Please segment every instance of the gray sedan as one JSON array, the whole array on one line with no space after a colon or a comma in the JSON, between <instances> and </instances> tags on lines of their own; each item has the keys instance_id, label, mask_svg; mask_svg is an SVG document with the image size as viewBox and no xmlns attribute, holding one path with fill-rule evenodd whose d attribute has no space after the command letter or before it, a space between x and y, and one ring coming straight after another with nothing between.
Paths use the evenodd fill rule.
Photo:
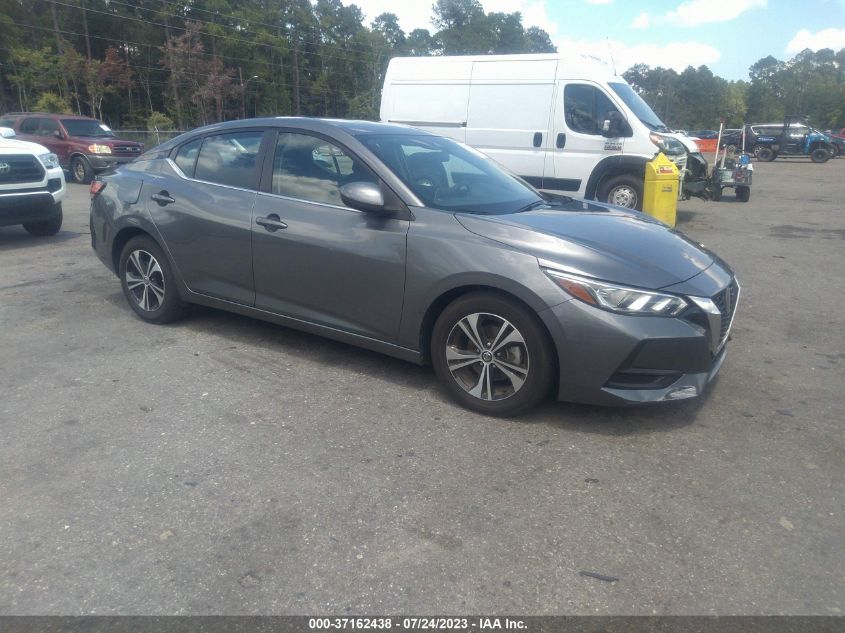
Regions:
<instances>
[{"instance_id":1,"label":"gray sedan","mask_svg":"<svg viewBox=\"0 0 845 633\"><path fill-rule=\"evenodd\" d=\"M160 324L178 319L188 303L221 308L361 346L416 363L431 363L446 390L465 406L490 415L511 415L537 404L554 390L560 400L602 404L635 404L700 396L721 366L740 290L730 267L699 245L641 213L606 205L543 195L478 152L456 142L403 126L351 121L274 118L230 122L201 128L163 144L91 184L91 240L96 254L119 278L129 305L143 320Z\"/></svg>"}]
</instances>

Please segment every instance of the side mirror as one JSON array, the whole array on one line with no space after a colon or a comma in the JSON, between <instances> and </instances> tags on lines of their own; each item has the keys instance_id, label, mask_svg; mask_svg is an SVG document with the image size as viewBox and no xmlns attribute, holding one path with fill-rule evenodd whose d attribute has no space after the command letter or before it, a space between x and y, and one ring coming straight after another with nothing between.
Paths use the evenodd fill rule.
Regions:
<instances>
[{"instance_id":1,"label":"side mirror","mask_svg":"<svg viewBox=\"0 0 845 633\"><path fill-rule=\"evenodd\" d=\"M367 212L385 212L385 200L380 188L377 184L369 182L353 182L341 186L339 191L342 202L351 208Z\"/></svg>"},{"instance_id":2,"label":"side mirror","mask_svg":"<svg viewBox=\"0 0 845 633\"><path fill-rule=\"evenodd\" d=\"M15 138L16 136L14 129L7 127L0 127L0 137L5 138Z\"/></svg>"}]
</instances>

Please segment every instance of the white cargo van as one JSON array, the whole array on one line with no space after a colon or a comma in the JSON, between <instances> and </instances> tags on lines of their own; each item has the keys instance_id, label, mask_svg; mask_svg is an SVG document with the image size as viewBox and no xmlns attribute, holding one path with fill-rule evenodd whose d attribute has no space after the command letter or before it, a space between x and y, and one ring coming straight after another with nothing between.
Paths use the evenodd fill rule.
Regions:
<instances>
[{"instance_id":1,"label":"white cargo van","mask_svg":"<svg viewBox=\"0 0 845 633\"><path fill-rule=\"evenodd\" d=\"M380 113L381 121L404 123L459 140L482 151L536 187L580 197L605 201L633 208L641 208L645 163L662 150L684 174L691 153L697 172L706 165L693 141L674 135L622 77L615 74L605 63L585 56L568 57L556 54L524 55L395 58L390 61L384 83Z\"/></svg>"}]
</instances>

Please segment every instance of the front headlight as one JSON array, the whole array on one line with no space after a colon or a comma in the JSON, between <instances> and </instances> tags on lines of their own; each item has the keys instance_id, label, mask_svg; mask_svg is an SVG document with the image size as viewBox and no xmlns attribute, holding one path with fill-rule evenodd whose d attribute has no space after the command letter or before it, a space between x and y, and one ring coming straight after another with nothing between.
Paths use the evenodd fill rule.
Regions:
<instances>
[{"instance_id":1,"label":"front headlight","mask_svg":"<svg viewBox=\"0 0 845 633\"><path fill-rule=\"evenodd\" d=\"M91 153L98 154L110 154L113 152L109 146L100 144L93 144L88 147L88 149Z\"/></svg>"},{"instance_id":2,"label":"front headlight","mask_svg":"<svg viewBox=\"0 0 845 633\"><path fill-rule=\"evenodd\" d=\"M60 167L59 162L57 155L54 153L46 153L37 156L42 165L47 169L52 169Z\"/></svg>"},{"instance_id":3,"label":"front headlight","mask_svg":"<svg viewBox=\"0 0 845 633\"><path fill-rule=\"evenodd\" d=\"M651 132L649 136L650 141L657 146L659 150L664 152L667 156L672 155L678 155L686 153L686 149L683 144L676 138Z\"/></svg>"},{"instance_id":4,"label":"front headlight","mask_svg":"<svg viewBox=\"0 0 845 633\"><path fill-rule=\"evenodd\" d=\"M545 273L560 287L569 294L578 299L595 307L622 314L645 316L676 316L689 305L684 299L676 295L638 289L606 283L549 269L544 269Z\"/></svg>"}]
</instances>

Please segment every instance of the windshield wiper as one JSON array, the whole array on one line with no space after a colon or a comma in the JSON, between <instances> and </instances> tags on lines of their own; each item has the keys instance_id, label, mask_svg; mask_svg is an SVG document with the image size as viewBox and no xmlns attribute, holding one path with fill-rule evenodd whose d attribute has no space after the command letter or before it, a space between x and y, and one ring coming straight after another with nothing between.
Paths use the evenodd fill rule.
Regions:
<instances>
[{"instance_id":1,"label":"windshield wiper","mask_svg":"<svg viewBox=\"0 0 845 633\"><path fill-rule=\"evenodd\" d=\"M528 211L544 206L550 206L550 203L546 200L541 199L531 203L521 208L517 209L514 213L519 213Z\"/></svg>"}]
</instances>

